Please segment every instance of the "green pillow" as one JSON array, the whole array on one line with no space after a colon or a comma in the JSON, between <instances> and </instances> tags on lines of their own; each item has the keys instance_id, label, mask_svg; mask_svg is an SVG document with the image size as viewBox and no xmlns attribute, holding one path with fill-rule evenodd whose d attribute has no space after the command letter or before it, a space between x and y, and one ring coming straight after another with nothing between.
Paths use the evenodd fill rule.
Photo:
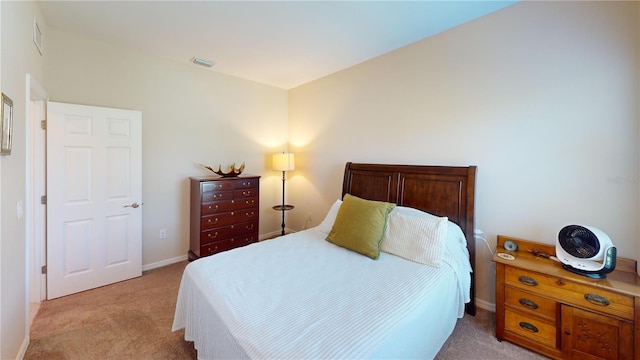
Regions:
<instances>
[{"instance_id":1,"label":"green pillow","mask_svg":"<svg viewBox=\"0 0 640 360\"><path fill-rule=\"evenodd\" d=\"M332 229L325 239L337 245L359 253L374 259L379 258L380 248L380 244L384 235L387 216L396 205L391 203L367 200L346 194L341 205Z\"/></svg>"}]
</instances>

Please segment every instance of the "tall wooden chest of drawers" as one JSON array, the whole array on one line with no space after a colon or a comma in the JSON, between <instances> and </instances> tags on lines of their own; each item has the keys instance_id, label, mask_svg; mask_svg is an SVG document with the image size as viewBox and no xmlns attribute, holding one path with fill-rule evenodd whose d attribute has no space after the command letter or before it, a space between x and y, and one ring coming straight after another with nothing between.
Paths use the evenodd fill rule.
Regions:
<instances>
[{"instance_id":1,"label":"tall wooden chest of drawers","mask_svg":"<svg viewBox=\"0 0 640 360\"><path fill-rule=\"evenodd\" d=\"M536 254L555 255L555 246L502 236L498 236L497 254L493 259L496 264L496 335L499 340L506 340L530 349L554 359L640 359L640 278L636 273L636 260L618 258L615 271L607 275L605 279L593 279L565 270L559 262ZM518 244L518 250L513 252L506 251L503 246L506 239ZM516 258L500 257L499 253L506 253Z\"/></svg>"},{"instance_id":2,"label":"tall wooden chest of drawers","mask_svg":"<svg viewBox=\"0 0 640 360\"><path fill-rule=\"evenodd\" d=\"M259 215L259 176L246 175L238 177L224 177L212 176L190 177L190 249L188 255L190 261L203 257L249 244L258 241Z\"/></svg>"}]
</instances>

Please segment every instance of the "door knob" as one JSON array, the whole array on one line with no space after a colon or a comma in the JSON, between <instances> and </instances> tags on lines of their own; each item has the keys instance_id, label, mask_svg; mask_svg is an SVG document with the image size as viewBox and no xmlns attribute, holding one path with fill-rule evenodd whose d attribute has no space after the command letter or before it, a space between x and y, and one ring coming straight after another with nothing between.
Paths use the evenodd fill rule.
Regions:
<instances>
[{"instance_id":1,"label":"door knob","mask_svg":"<svg viewBox=\"0 0 640 360\"><path fill-rule=\"evenodd\" d=\"M135 202L129 205L125 205L124 207L128 207L137 208L141 205L143 204L137 204L139 203Z\"/></svg>"}]
</instances>

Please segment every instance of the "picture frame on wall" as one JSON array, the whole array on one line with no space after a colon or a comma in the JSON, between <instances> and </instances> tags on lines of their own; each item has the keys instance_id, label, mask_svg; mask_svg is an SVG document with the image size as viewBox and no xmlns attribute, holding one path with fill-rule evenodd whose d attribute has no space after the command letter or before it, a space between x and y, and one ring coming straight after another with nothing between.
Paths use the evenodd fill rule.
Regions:
<instances>
[{"instance_id":1,"label":"picture frame on wall","mask_svg":"<svg viewBox=\"0 0 640 360\"><path fill-rule=\"evenodd\" d=\"M13 119L13 101L3 93L2 94L1 124L0 131L0 155L11 155L12 141Z\"/></svg>"}]
</instances>

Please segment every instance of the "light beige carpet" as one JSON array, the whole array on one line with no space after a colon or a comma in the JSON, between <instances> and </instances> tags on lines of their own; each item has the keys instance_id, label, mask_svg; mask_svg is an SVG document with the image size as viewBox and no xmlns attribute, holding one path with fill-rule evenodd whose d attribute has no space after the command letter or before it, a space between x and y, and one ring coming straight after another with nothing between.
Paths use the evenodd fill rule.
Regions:
<instances>
[{"instance_id":1,"label":"light beige carpet","mask_svg":"<svg viewBox=\"0 0 640 360\"><path fill-rule=\"evenodd\" d=\"M141 277L88 291L48 301L43 301L31 327L30 340L24 359L60 360L65 359L81 360L90 359L196 359L196 353L192 343L183 341L184 331L171 332L177 292L183 269L187 265L187 261L145 272Z\"/></svg>"},{"instance_id":2,"label":"light beige carpet","mask_svg":"<svg viewBox=\"0 0 640 360\"><path fill-rule=\"evenodd\" d=\"M176 296L186 261L146 272L138 278L49 301L43 301L33 322L30 335L31 339L24 359L71 360L102 359L197 359L197 354L192 343L183 340L184 331L171 332ZM436 360L455 359L545 359L540 356L506 342L498 342L494 335L494 317L492 313L479 309L476 317L466 316L459 320L454 332L438 354Z\"/></svg>"}]
</instances>

